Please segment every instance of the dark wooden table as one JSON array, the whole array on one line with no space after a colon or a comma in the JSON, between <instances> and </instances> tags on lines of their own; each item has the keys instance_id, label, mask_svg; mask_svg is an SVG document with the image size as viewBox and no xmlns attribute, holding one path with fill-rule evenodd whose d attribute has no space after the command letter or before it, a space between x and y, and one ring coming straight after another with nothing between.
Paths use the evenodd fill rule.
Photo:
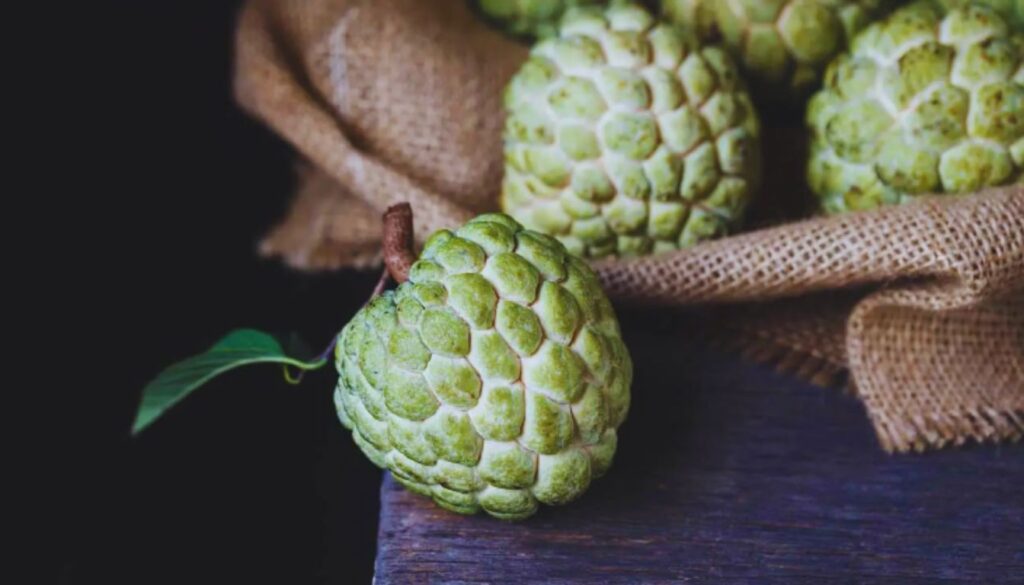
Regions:
<instances>
[{"instance_id":1,"label":"dark wooden table","mask_svg":"<svg viewBox=\"0 0 1024 585\"><path fill-rule=\"evenodd\" d=\"M917 455L887 455L879 449L864 411L856 398L841 391L814 387L724 353L681 342L664 327L654 332L649 324L629 327L625 333L636 363L633 410L621 433L616 465L579 501L561 508L546 508L525 523L505 523L485 516L461 517L406 491L388 477L383 480L375 582L379 585L421 583L666 583L670 582L773 583L867 582L872 583L961 582L1024 583L1024 445L972 446Z\"/></svg>"}]
</instances>

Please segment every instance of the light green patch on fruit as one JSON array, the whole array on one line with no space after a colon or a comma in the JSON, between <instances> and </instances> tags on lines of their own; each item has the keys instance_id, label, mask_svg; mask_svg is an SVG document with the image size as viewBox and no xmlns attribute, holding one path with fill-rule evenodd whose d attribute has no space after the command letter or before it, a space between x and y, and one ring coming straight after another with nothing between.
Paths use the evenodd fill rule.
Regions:
<instances>
[{"instance_id":1,"label":"light green patch on fruit","mask_svg":"<svg viewBox=\"0 0 1024 585\"><path fill-rule=\"evenodd\" d=\"M677 76L668 70L656 68L643 71L651 96L651 102L650 109L657 114L663 114L675 110L687 99Z\"/></svg>"},{"instance_id":2,"label":"light green patch on fruit","mask_svg":"<svg viewBox=\"0 0 1024 585\"><path fill-rule=\"evenodd\" d=\"M622 257L630 257L643 256L650 253L654 243L646 235L618 235L616 238L616 247L618 255Z\"/></svg>"},{"instance_id":3,"label":"light green patch on fruit","mask_svg":"<svg viewBox=\"0 0 1024 585\"><path fill-rule=\"evenodd\" d=\"M571 189L576 196L585 201L600 202L608 201L614 196L616 191L615 186L599 166L593 165L579 165L575 168L571 183Z\"/></svg>"},{"instance_id":4,"label":"light green patch on fruit","mask_svg":"<svg viewBox=\"0 0 1024 585\"><path fill-rule=\"evenodd\" d=\"M438 264L429 260L421 259L414 263L410 269L409 282L419 284L424 284L439 281L446 275L444 268Z\"/></svg>"},{"instance_id":5,"label":"light green patch on fruit","mask_svg":"<svg viewBox=\"0 0 1024 585\"><path fill-rule=\"evenodd\" d=\"M558 78L558 70L551 61L544 57L533 53L523 65L513 78L505 95L505 107L514 107L525 96L531 95L549 85Z\"/></svg>"},{"instance_id":6,"label":"light green patch on fruit","mask_svg":"<svg viewBox=\"0 0 1024 585\"><path fill-rule=\"evenodd\" d=\"M490 484L499 487L509 489L526 488L534 484L536 455L520 447L514 442L487 441L484 446L478 470L481 477Z\"/></svg>"},{"instance_id":7,"label":"light green patch on fruit","mask_svg":"<svg viewBox=\"0 0 1024 585\"><path fill-rule=\"evenodd\" d=\"M619 197L603 208L603 215L610 228L617 234L628 234L641 231L646 224L647 216L647 205L645 201L624 197Z\"/></svg>"},{"instance_id":8,"label":"light green patch on fruit","mask_svg":"<svg viewBox=\"0 0 1024 585\"><path fill-rule=\"evenodd\" d=\"M556 41L552 48L553 58L559 69L570 74L576 71L593 69L604 64L604 51L598 42L585 36L569 36Z\"/></svg>"},{"instance_id":9,"label":"light green patch on fruit","mask_svg":"<svg viewBox=\"0 0 1024 585\"><path fill-rule=\"evenodd\" d=\"M574 424L571 413L567 405L560 404L535 391L526 391L526 413L525 420L519 440L524 446L538 453L551 454L561 451L569 444L574 435Z\"/></svg>"},{"instance_id":10,"label":"light green patch on fruit","mask_svg":"<svg viewBox=\"0 0 1024 585\"><path fill-rule=\"evenodd\" d=\"M454 274L472 272L478 272L482 269L487 256L481 247L469 241L457 237L453 237L438 248L434 257L437 263L444 267L448 274Z\"/></svg>"},{"instance_id":11,"label":"light green patch on fruit","mask_svg":"<svg viewBox=\"0 0 1024 585\"><path fill-rule=\"evenodd\" d=\"M700 209L692 209L679 236L678 243L680 248L685 248L693 246L699 243L725 235L726 231L725 221L716 214Z\"/></svg>"},{"instance_id":12,"label":"light green patch on fruit","mask_svg":"<svg viewBox=\"0 0 1024 585\"><path fill-rule=\"evenodd\" d=\"M605 296L592 269L582 260L572 257L567 264L567 279L561 284L575 297L585 323L593 323L601 318L601 312L597 300Z\"/></svg>"},{"instance_id":13,"label":"light green patch on fruit","mask_svg":"<svg viewBox=\"0 0 1024 585\"><path fill-rule=\"evenodd\" d=\"M579 333L572 347L576 354L583 360L592 376L598 383L606 380L612 366L610 350L602 334L589 327L583 327Z\"/></svg>"},{"instance_id":14,"label":"light green patch on fruit","mask_svg":"<svg viewBox=\"0 0 1024 585\"><path fill-rule=\"evenodd\" d=\"M904 133L920 148L944 150L958 143L967 133L965 123L969 109L970 97L964 90L948 85L944 85L929 93L926 99L915 109L907 114L903 122Z\"/></svg>"},{"instance_id":15,"label":"light green patch on fruit","mask_svg":"<svg viewBox=\"0 0 1024 585\"><path fill-rule=\"evenodd\" d=\"M771 25L752 25L749 30L749 34L743 54L743 61L749 70L754 71L757 77L776 83L782 82L790 69L790 53L775 27Z\"/></svg>"},{"instance_id":16,"label":"light green patch on fruit","mask_svg":"<svg viewBox=\"0 0 1024 585\"><path fill-rule=\"evenodd\" d=\"M558 505L565 504L577 498L584 493L589 486L591 478L590 460L588 455L577 449L574 449L551 455L543 455L539 457L537 482L531 491L540 502L551 505Z\"/></svg>"},{"instance_id":17,"label":"light green patch on fruit","mask_svg":"<svg viewBox=\"0 0 1024 585\"><path fill-rule=\"evenodd\" d=\"M532 355L538 348L543 340L543 331L540 321L532 310L517 303L504 300L500 300L498 308L496 322L496 328L505 340L522 356Z\"/></svg>"},{"instance_id":18,"label":"light green patch on fruit","mask_svg":"<svg viewBox=\"0 0 1024 585\"><path fill-rule=\"evenodd\" d=\"M877 155L878 139L889 130L893 122L892 118L878 102L873 100L865 100L848 104L836 113L825 126L825 138L840 157L858 163L870 162Z\"/></svg>"},{"instance_id":19,"label":"light green patch on fruit","mask_svg":"<svg viewBox=\"0 0 1024 585\"><path fill-rule=\"evenodd\" d=\"M480 509L480 506L476 500L475 495L452 490L441 485L434 485L431 489L431 494L437 504L443 508L456 513L469 515L477 513Z\"/></svg>"},{"instance_id":20,"label":"light green patch on fruit","mask_svg":"<svg viewBox=\"0 0 1024 585\"><path fill-rule=\"evenodd\" d=\"M388 340L387 352L390 363L411 371L422 371L430 360L430 353L426 346L421 342L418 333L402 327L398 327L393 330Z\"/></svg>"},{"instance_id":21,"label":"light green patch on fruit","mask_svg":"<svg viewBox=\"0 0 1024 585\"><path fill-rule=\"evenodd\" d=\"M374 388L379 386L387 369L387 352L384 345L375 333L368 333L362 337L362 343L357 350L359 368L363 375Z\"/></svg>"},{"instance_id":22,"label":"light green patch on fruit","mask_svg":"<svg viewBox=\"0 0 1024 585\"><path fill-rule=\"evenodd\" d=\"M988 186L998 185L1010 178L1014 170L1012 160L1006 149L972 142L966 142L945 152L942 156L939 166L939 172L944 190L956 193L972 192Z\"/></svg>"},{"instance_id":23,"label":"light green patch on fruit","mask_svg":"<svg viewBox=\"0 0 1024 585\"><path fill-rule=\"evenodd\" d=\"M377 449L382 451L386 451L390 448L387 433L387 426L385 422L372 416L363 403L357 400L352 403L352 407L350 411L354 424L354 434L358 434Z\"/></svg>"},{"instance_id":24,"label":"light green patch on fruit","mask_svg":"<svg viewBox=\"0 0 1024 585\"><path fill-rule=\"evenodd\" d=\"M529 102L519 104L509 111L505 125L505 138L531 145L542 145L553 144L555 139L555 125L543 109Z\"/></svg>"},{"instance_id":25,"label":"light green patch on fruit","mask_svg":"<svg viewBox=\"0 0 1024 585\"><path fill-rule=\"evenodd\" d=\"M573 224L571 234L585 244L592 244L607 241L613 235L604 218L599 216L594 218L577 220Z\"/></svg>"},{"instance_id":26,"label":"light green patch on fruit","mask_svg":"<svg viewBox=\"0 0 1024 585\"><path fill-rule=\"evenodd\" d=\"M734 177L726 177L720 180L711 194L703 203L728 220L735 220L742 216L748 201L748 186L745 180Z\"/></svg>"},{"instance_id":27,"label":"light green patch on fruit","mask_svg":"<svg viewBox=\"0 0 1024 585\"><path fill-rule=\"evenodd\" d=\"M434 483L432 469L417 462L407 457L400 452L392 451L387 455L388 466L391 470L409 480L422 484L428 485Z\"/></svg>"},{"instance_id":28,"label":"light green patch on fruit","mask_svg":"<svg viewBox=\"0 0 1024 585\"><path fill-rule=\"evenodd\" d=\"M900 135L894 135L885 140L880 150L876 170L880 178L889 185L902 191L913 194L933 192L939 190L941 186L938 169L939 157L931 151L916 148L911 144L907 144Z\"/></svg>"},{"instance_id":29,"label":"light green patch on fruit","mask_svg":"<svg viewBox=\"0 0 1024 585\"><path fill-rule=\"evenodd\" d=\"M552 187L564 187L569 180L571 171L571 164L557 145L549 147L530 147L525 153L527 168L546 185Z\"/></svg>"},{"instance_id":30,"label":"light green patch on fruit","mask_svg":"<svg viewBox=\"0 0 1024 585\"><path fill-rule=\"evenodd\" d=\"M649 156L657 146L658 140L658 132L656 122L650 114L619 112L614 112L607 117L602 129L604 143L608 149L634 160L642 160Z\"/></svg>"},{"instance_id":31,"label":"light green patch on fruit","mask_svg":"<svg viewBox=\"0 0 1024 585\"><path fill-rule=\"evenodd\" d=\"M435 258L439 250L448 242L452 240L455 236L450 230L444 229L436 231L428 237L421 252L421 258L432 260Z\"/></svg>"},{"instance_id":32,"label":"light green patch on fruit","mask_svg":"<svg viewBox=\"0 0 1024 585\"><path fill-rule=\"evenodd\" d=\"M568 157L576 161L595 159L601 157L601 149L596 136L590 129L580 125L566 124L560 128L558 142L560 148Z\"/></svg>"},{"instance_id":33,"label":"light green patch on fruit","mask_svg":"<svg viewBox=\"0 0 1024 585\"><path fill-rule=\"evenodd\" d=\"M961 8L951 10L942 21L941 28L941 38L945 43L956 45L989 36L1003 36L1009 31L1008 27L1003 19L990 7L978 2L964 4Z\"/></svg>"},{"instance_id":34,"label":"light green patch on fruit","mask_svg":"<svg viewBox=\"0 0 1024 585\"><path fill-rule=\"evenodd\" d=\"M512 251L514 247L514 229L500 223L489 221L475 221L462 226L457 232L459 237L474 243L482 248L488 256L500 253Z\"/></svg>"},{"instance_id":35,"label":"light green patch on fruit","mask_svg":"<svg viewBox=\"0 0 1024 585\"><path fill-rule=\"evenodd\" d=\"M475 273L453 275L446 280L448 294L448 304L466 321L474 328L483 329L489 328L493 325L498 298L494 289L484 277Z\"/></svg>"},{"instance_id":36,"label":"light green patch on fruit","mask_svg":"<svg viewBox=\"0 0 1024 585\"><path fill-rule=\"evenodd\" d=\"M528 230L520 232L516 236L517 245L516 252L532 264L540 273L543 277L549 280L559 281L565 278L565 249L557 240L543 233Z\"/></svg>"},{"instance_id":37,"label":"light green patch on fruit","mask_svg":"<svg viewBox=\"0 0 1024 585\"><path fill-rule=\"evenodd\" d=\"M716 81L714 72L700 54L692 52L684 61L679 70L679 75L689 104L699 107L711 96L715 89Z\"/></svg>"},{"instance_id":38,"label":"light green patch on fruit","mask_svg":"<svg viewBox=\"0 0 1024 585\"><path fill-rule=\"evenodd\" d=\"M611 428L606 430L601 439L596 445L588 446L586 450L590 458L592 479L594 479L604 476L612 464L617 445L617 434L615 430Z\"/></svg>"},{"instance_id":39,"label":"light green patch on fruit","mask_svg":"<svg viewBox=\"0 0 1024 585\"><path fill-rule=\"evenodd\" d=\"M593 121L598 119L607 109L606 103L594 83L587 79L580 77L567 77L552 89L548 97L548 101L554 113L562 120L576 120Z\"/></svg>"},{"instance_id":40,"label":"light green patch on fruit","mask_svg":"<svg viewBox=\"0 0 1024 585\"><path fill-rule=\"evenodd\" d=\"M526 490L510 490L492 486L486 488L478 494L478 501L486 512L497 518L505 520L518 520L526 518L535 513L538 507L536 499Z\"/></svg>"},{"instance_id":41,"label":"light green patch on fruit","mask_svg":"<svg viewBox=\"0 0 1024 585\"><path fill-rule=\"evenodd\" d=\"M584 390L583 377L585 366L578 356L564 345L546 340L536 354L523 360L523 380L529 389L542 389L563 402L574 402Z\"/></svg>"},{"instance_id":42,"label":"light green patch on fruit","mask_svg":"<svg viewBox=\"0 0 1024 585\"><path fill-rule=\"evenodd\" d=\"M911 49L901 55L897 68L886 70L896 74L892 79L884 75L882 85L891 100L900 108L906 108L919 93L938 82L943 82L948 78L955 51L952 47L942 45L937 42L928 42Z\"/></svg>"},{"instance_id":43,"label":"light green patch on fruit","mask_svg":"<svg viewBox=\"0 0 1024 585\"><path fill-rule=\"evenodd\" d=\"M980 88L974 95L968 123L968 128L971 135L990 139L1007 145L1024 135L1024 84L1010 81L999 83L991 83Z\"/></svg>"},{"instance_id":44,"label":"light green patch on fruit","mask_svg":"<svg viewBox=\"0 0 1024 585\"><path fill-rule=\"evenodd\" d=\"M604 36L603 43L608 64L613 67L639 68L645 66L651 61L651 50L645 35L640 31L611 31Z\"/></svg>"},{"instance_id":45,"label":"light green patch on fruit","mask_svg":"<svg viewBox=\"0 0 1024 585\"><path fill-rule=\"evenodd\" d=\"M538 271L532 264L522 257L514 253L501 253L491 257L487 262L482 274L494 285L502 299L528 304L532 303L535 299L541 277Z\"/></svg>"},{"instance_id":46,"label":"light green patch on fruit","mask_svg":"<svg viewBox=\"0 0 1024 585\"><path fill-rule=\"evenodd\" d=\"M647 36L653 52L653 61L655 66L668 70L673 70L677 68L688 51L688 44L685 34L675 27L669 26L658 26Z\"/></svg>"},{"instance_id":47,"label":"light green patch on fruit","mask_svg":"<svg viewBox=\"0 0 1024 585\"><path fill-rule=\"evenodd\" d=\"M686 157L684 162L683 177L680 188L680 194L682 198L691 201L703 199L714 187L719 179L719 173L716 149L712 143L704 143L694 150Z\"/></svg>"},{"instance_id":48,"label":"light green patch on fruit","mask_svg":"<svg viewBox=\"0 0 1024 585\"><path fill-rule=\"evenodd\" d=\"M484 484L478 476L476 470L472 467L442 460L437 463L433 471L433 476L436 482L451 490L464 493L473 493L483 488Z\"/></svg>"},{"instance_id":49,"label":"light green patch on fruit","mask_svg":"<svg viewBox=\"0 0 1024 585\"><path fill-rule=\"evenodd\" d=\"M678 235L686 219L688 210L687 206L679 202L655 202L650 203L650 217L648 223L648 235L653 238L659 239L674 240Z\"/></svg>"},{"instance_id":50,"label":"light green patch on fruit","mask_svg":"<svg viewBox=\"0 0 1024 585\"><path fill-rule=\"evenodd\" d=\"M741 175L748 172L756 155L757 143L749 133L744 128L738 127L723 132L716 141L718 163L723 173Z\"/></svg>"},{"instance_id":51,"label":"light green patch on fruit","mask_svg":"<svg viewBox=\"0 0 1024 585\"><path fill-rule=\"evenodd\" d=\"M479 376L472 366L465 360L461 358L450 358L434 355L424 373L432 392L444 403L461 408L470 408L476 404L482 388L482 383Z\"/></svg>"},{"instance_id":52,"label":"light green patch on fruit","mask_svg":"<svg viewBox=\"0 0 1024 585\"><path fill-rule=\"evenodd\" d=\"M629 69L607 67L599 70L596 79L598 87L608 103L614 104L618 107L632 111L647 109L651 103L651 99L646 82L639 72Z\"/></svg>"},{"instance_id":53,"label":"light green patch on fruit","mask_svg":"<svg viewBox=\"0 0 1024 585\"><path fill-rule=\"evenodd\" d=\"M426 380L423 375L394 368L388 371L383 388L385 403L388 411L403 418L414 421L421 421L430 417L439 408L439 403L431 392Z\"/></svg>"},{"instance_id":54,"label":"light green patch on fruit","mask_svg":"<svg viewBox=\"0 0 1024 585\"><path fill-rule=\"evenodd\" d=\"M1022 48L1020 42L1016 43L1009 38L993 38L985 42L969 44L959 50L952 70L952 80L962 87L980 87L988 83L996 83L1011 79L1020 66Z\"/></svg>"},{"instance_id":55,"label":"light green patch on fruit","mask_svg":"<svg viewBox=\"0 0 1024 585\"><path fill-rule=\"evenodd\" d=\"M510 441L518 438L525 416L525 401L523 388L518 385L498 385L496 386L486 386L478 403L469 413L472 421L479 433L489 440Z\"/></svg>"},{"instance_id":56,"label":"light green patch on fruit","mask_svg":"<svg viewBox=\"0 0 1024 585\"><path fill-rule=\"evenodd\" d=\"M390 444L407 457L423 465L434 465L438 459L419 422L413 422L392 414L388 418L387 424L388 436Z\"/></svg>"},{"instance_id":57,"label":"light green patch on fruit","mask_svg":"<svg viewBox=\"0 0 1024 585\"><path fill-rule=\"evenodd\" d=\"M419 330L421 340L433 352L455 357L467 355L469 351L470 329L467 323L448 310L431 308L426 310L421 318Z\"/></svg>"},{"instance_id":58,"label":"light green patch on fruit","mask_svg":"<svg viewBox=\"0 0 1024 585\"><path fill-rule=\"evenodd\" d=\"M352 435L354 441L366 457L375 465L381 468L388 469L388 463L384 453L369 442L360 432L357 426Z\"/></svg>"},{"instance_id":59,"label":"light green patch on fruit","mask_svg":"<svg viewBox=\"0 0 1024 585\"><path fill-rule=\"evenodd\" d=\"M447 292L443 285L439 282L421 282L413 285L412 295L423 305L428 307L444 305L447 300Z\"/></svg>"},{"instance_id":60,"label":"light green patch on fruit","mask_svg":"<svg viewBox=\"0 0 1024 585\"><path fill-rule=\"evenodd\" d=\"M581 321L581 312L573 296L568 290L553 282L544 282L541 287L538 301L534 308L548 337L560 343L567 344L571 342Z\"/></svg>"},{"instance_id":61,"label":"light green patch on fruit","mask_svg":"<svg viewBox=\"0 0 1024 585\"><path fill-rule=\"evenodd\" d=\"M597 216L600 212L600 205L583 200L576 196L570 189L561 194L560 199L562 209L573 218L573 225L570 230L574 229L578 220L585 220Z\"/></svg>"},{"instance_id":62,"label":"light green patch on fruit","mask_svg":"<svg viewBox=\"0 0 1024 585\"><path fill-rule=\"evenodd\" d=\"M643 163L644 172L650 183L652 198L656 200L667 200L677 198L683 167L683 160L666 148L659 148L652 157Z\"/></svg>"},{"instance_id":63,"label":"light green patch on fruit","mask_svg":"<svg viewBox=\"0 0 1024 585\"><path fill-rule=\"evenodd\" d=\"M717 92L709 99L701 109L701 113L708 125L709 131L714 135L718 135L739 122L744 111L744 107L734 93L724 92Z\"/></svg>"},{"instance_id":64,"label":"light green patch on fruit","mask_svg":"<svg viewBox=\"0 0 1024 585\"><path fill-rule=\"evenodd\" d=\"M662 137L666 145L675 153L686 153L709 136L706 124L700 114L690 106L686 106L668 114L663 115L659 117L660 128Z\"/></svg>"},{"instance_id":65,"label":"light green patch on fruit","mask_svg":"<svg viewBox=\"0 0 1024 585\"><path fill-rule=\"evenodd\" d=\"M486 331L474 331L472 335L472 348L469 357L470 361L482 377L489 381L511 382L519 378L520 372L520 365L518 357L496 329Z\"/></svg>"},{"instance_id":66,"label":"light green patch on fruit","mask_svg":"<svg viewBox=\"0 0 1024 585\"><path fill-rule=\"evenodd\" d=\"M777 24L781 37L796 59L802 62L815 64L825 62L840 49L843 36L842 26L833 7L814 0L793 0L781 16Z\"/></svg>"},{"instance_id":67,"label":"light green patch on fruit","mask_svg":"<svg viewBox=\"0 0 1024 585\"><path fill-rule=\"evenodd\" d=\"M407 328L416 328L424 307L415 297L413 293L414 287L413 283L404 283L397 288L396 299L396 314L401 325Z\"/></svg>"},{"instance_id":68,"label":"light green patch on fruit","mask_svg":"<svg viewBox=\"0 0 1024 585\"><path fill-rule=\"evenodd\" d=\"M570 407L581 438L586 443L597 443L605 430L608 418L604 395L601 386L594 384L590 384L580 399Z\"/></svg>"},{"instance_id":69,"label":"light green patch on fruit","mask_svg":"<svg viewBox=\"0 0 1024 585\"><path fill-rule=\"evenodd\" d=\"M439 458L455 463L473 466L477 464L484 440L476 433L468 414L447 408L442 408L425 423L427 436Z\"/></svg>"},{"instance_id":70,"label":"light green patch on fruit","mask_svg":"<svg viewBox=\"0 0 1024 585\"><path fill-rule=\"evenodd\" d=\"M632 160L618 158L608 162L606 166L619 194L627 198L643 200L650 196L650 185L640 163Z\"/></svg>"},{"instance_id":71,"label":"light green patch on fruit","mask_svg":"<svg viewBox=\"0 0 1024 585\"><path fill-rule=\"evenodd\" d=\"M842 55L832 64L826 74L825 84L841 97L848 99L854 99L873 90L878 74L878 67L874 60L865 58L851 58L847 55Z\"/></svg>"}]
</instances>

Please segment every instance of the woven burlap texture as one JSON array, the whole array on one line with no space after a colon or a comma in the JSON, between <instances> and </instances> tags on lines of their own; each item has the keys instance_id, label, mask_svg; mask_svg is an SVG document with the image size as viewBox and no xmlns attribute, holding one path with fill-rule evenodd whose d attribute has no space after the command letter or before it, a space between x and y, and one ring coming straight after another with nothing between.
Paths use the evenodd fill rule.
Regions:
<instances>
[{"instance_id":1,"label":"woven burlap texture","mask_svg":"<svg viewBox=\"0 0 1024 585\"><path fill-rule=\"evenodd\" d=\"M885 450L904 451L976 441L1017 440L1024 432L1024 187L1011 186L962 197L935 197L872 212L805 220L737 235L666 255L594 263L612 297L618 301L670 307L730 303L716 322L745 354L818 382L831 382L843 371L865 406ZM485 25L462 0L249 0L240 16L236 50L236 93L240 104L294 145L306 163L290 214L263 242L262 252L303 270L369 266L379 261L380 214L391 204L407 200L414 207L417 238L495 207L502 173L501 90L526 56L526 48ZM799 176L789 172L781 181L770 166L762 200L783 196L778 186Z\"/></svg>"}]
</instances>

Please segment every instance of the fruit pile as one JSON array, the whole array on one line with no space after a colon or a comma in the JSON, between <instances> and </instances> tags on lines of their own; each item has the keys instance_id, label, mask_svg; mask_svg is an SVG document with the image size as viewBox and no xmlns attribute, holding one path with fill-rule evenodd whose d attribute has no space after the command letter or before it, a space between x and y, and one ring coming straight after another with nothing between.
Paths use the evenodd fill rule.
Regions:
<instances>
[{"instance_id":1,"label":"fruit pile","mask_svg":"<svg viewBox=\"0 0 1024 585\"><path fill-rule=\"evenodd\" d=\"M812 144L806 179L828 213L902 202L924 193L961 193L1021 180L1024 156L1024 36L1018 31L1020 3L921 0L897 8L887 0L663 0L661 17L634 1L480 0L480 10L515 35L536 38L529 57L506 88L505 171L500 203L505 213L482 216L453 231L432 235L405 285L376 299L344 329L335 357L340 377L336 398L341 419L367 456L408 488L460 513L483 511L508 520L531 515L539 503L560 504L576 498L610 465L629 402L631 363L610 304L583 258L642 255L678 249L737 230L761 180L759 100L804 104Z\"/></svg>"}]
</instances>

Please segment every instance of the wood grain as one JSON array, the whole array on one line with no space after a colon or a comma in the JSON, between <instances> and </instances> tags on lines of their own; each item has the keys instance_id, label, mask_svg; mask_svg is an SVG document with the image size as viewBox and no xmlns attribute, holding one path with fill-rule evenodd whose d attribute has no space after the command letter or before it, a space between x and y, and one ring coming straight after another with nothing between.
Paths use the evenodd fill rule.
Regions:
<instances>
[{"instance_id":1,"label":"wood grain","mask_svg":"<svg viewBox=\"0 0 1024 585\"><path fill-rule=\"evenodd\" d=\"M1024 445L970 447L917 455L887 455L878 447L862 407L853 396L804 384L733 357L680 342L667 334L680 326L655 317L626 329L637 372L631 416L621 431L616 465L580 501L561 508L546 508L525 523L505 523L485 516L465 517L449 513L402 489L387 476L383 484L375 583L381 585L431 583L818 583L822 582L919 583L1024 583Z\"/></svg>"}]
</instances>

